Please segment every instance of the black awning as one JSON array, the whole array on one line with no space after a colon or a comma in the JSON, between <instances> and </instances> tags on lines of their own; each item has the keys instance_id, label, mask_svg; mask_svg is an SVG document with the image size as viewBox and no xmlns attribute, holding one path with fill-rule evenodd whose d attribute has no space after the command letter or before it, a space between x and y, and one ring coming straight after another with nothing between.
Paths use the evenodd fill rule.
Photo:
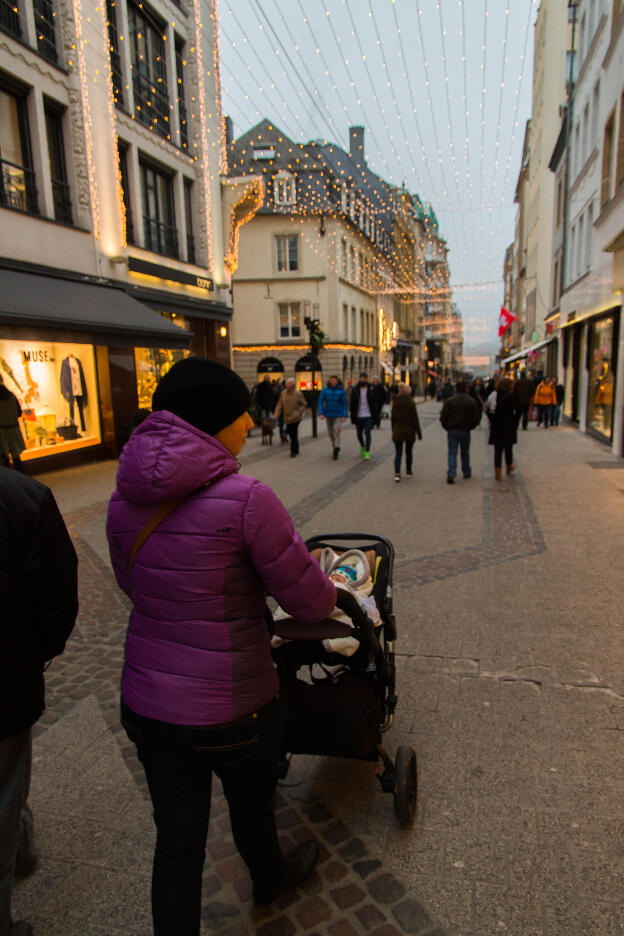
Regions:
<instances>
[{"instance_id":1,"label":"black awning","mask_svg":"<svg viewBox=\"0 0 624 936\"><path fill-rule=\"evenodd\" d=\"M135 344L159 345L170 348L188 348L191 335L133 298L122 288L106 282L102 284L90 277L71 279L0 268L0 324L53 328L87 333L90 340L95 342L104 338L132 339Z\"/></svg>"},{"instance_id":2,"label":"black awning","mask_svg":"<svg viewBox=\"0 0 624 936\"><path fill-rule=\"evenodd\" d=\"M130 295L152 310L189 318L199 318L222 322L229 322L232 318L232 308L222 303L192 298L183 293L167 292L160 290L145 289L140 287L127 286Z\"/></svg>"}]
</instances>

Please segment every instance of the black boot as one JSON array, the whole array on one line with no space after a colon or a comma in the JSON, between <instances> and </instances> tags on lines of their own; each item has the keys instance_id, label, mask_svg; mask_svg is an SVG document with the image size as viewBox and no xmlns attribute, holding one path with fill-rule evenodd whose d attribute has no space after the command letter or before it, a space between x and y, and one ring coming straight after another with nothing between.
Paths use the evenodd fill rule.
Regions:
<instances>
[{"instance_id":1,"label":"black boot","mask_svg":"<svg viewBox=\"0 0 624 936\"><path fill-rule=\"evenodd\" d=\"M333 459L336 460L338 459L340 449L338 448L340 447L334 447L333 450Z\"/></svg>"},{"instance_id":2,"label":"black boot","mask_svg":"<svg viewBox=\"0 0 624 936\"><path fill-rule=\"evenodd\" d=\"M319 846L315 840L309 840L296 848L286 859L286 864L282 880L272 886L263 887L253 886L253 898L255 906L262 906L270 904L283 892L295 887L308 877L316 865L319 855Z\"/></svg>"}]
</instances>

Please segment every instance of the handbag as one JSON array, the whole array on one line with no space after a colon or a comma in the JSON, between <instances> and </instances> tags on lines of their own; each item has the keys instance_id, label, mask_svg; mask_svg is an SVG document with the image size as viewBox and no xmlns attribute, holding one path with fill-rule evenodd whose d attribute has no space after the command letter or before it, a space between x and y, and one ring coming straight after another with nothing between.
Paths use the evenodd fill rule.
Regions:
<instances>
[{"instance_id":1,"label":"handbag","mask_svg":"<svg viewBox=\"0 0 624 936\"><path fill-rule=\"evenodd\" d=\"M68 419L65 422L62 426L56 426L56 432L63 440L68 441L78 439L79 435L77 426Z\"/></svg>"}]
</instances>

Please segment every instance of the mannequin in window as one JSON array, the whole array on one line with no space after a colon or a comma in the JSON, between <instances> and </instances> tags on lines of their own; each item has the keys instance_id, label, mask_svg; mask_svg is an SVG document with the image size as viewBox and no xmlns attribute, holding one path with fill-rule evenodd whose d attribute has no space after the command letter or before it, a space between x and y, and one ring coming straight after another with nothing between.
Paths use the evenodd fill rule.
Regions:
<instances>
[{"instance_id":1,"label":"mannequin in window","mask_svg":"<svg viewBox=\"0 0 624 936\"><path fill-rule=\"evenodd\" d=\"M74 423L74 403L76 403L80 419L81 431L85 431L84 409L87 405L88 400L87 393L87 388L81 361L70 353L63 361L61 366L60 385L61 393L69 405L69 416L72 423Z\"/></svg>"}]
</instances>

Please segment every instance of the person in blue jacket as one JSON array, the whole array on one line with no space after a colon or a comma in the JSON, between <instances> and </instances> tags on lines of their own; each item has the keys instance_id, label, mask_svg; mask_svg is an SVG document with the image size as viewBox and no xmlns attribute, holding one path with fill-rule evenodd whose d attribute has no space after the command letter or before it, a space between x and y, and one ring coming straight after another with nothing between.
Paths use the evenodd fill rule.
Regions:
<instances>
[{"instance_id":1,"label":"person in blue jacket","mask_svg":"<svg viewBox=\"0 0 624 936\"><path fill-rule=\"evenodd\" d=\"M337 375L332 375L320 394L318 404L318 412L321 418L326 420L329 439L332 445L333 453L333 459L337 461L340 450L340 440L341 424L347 420L348 410L346 393Z\"/></svg>"}]
</instances>

